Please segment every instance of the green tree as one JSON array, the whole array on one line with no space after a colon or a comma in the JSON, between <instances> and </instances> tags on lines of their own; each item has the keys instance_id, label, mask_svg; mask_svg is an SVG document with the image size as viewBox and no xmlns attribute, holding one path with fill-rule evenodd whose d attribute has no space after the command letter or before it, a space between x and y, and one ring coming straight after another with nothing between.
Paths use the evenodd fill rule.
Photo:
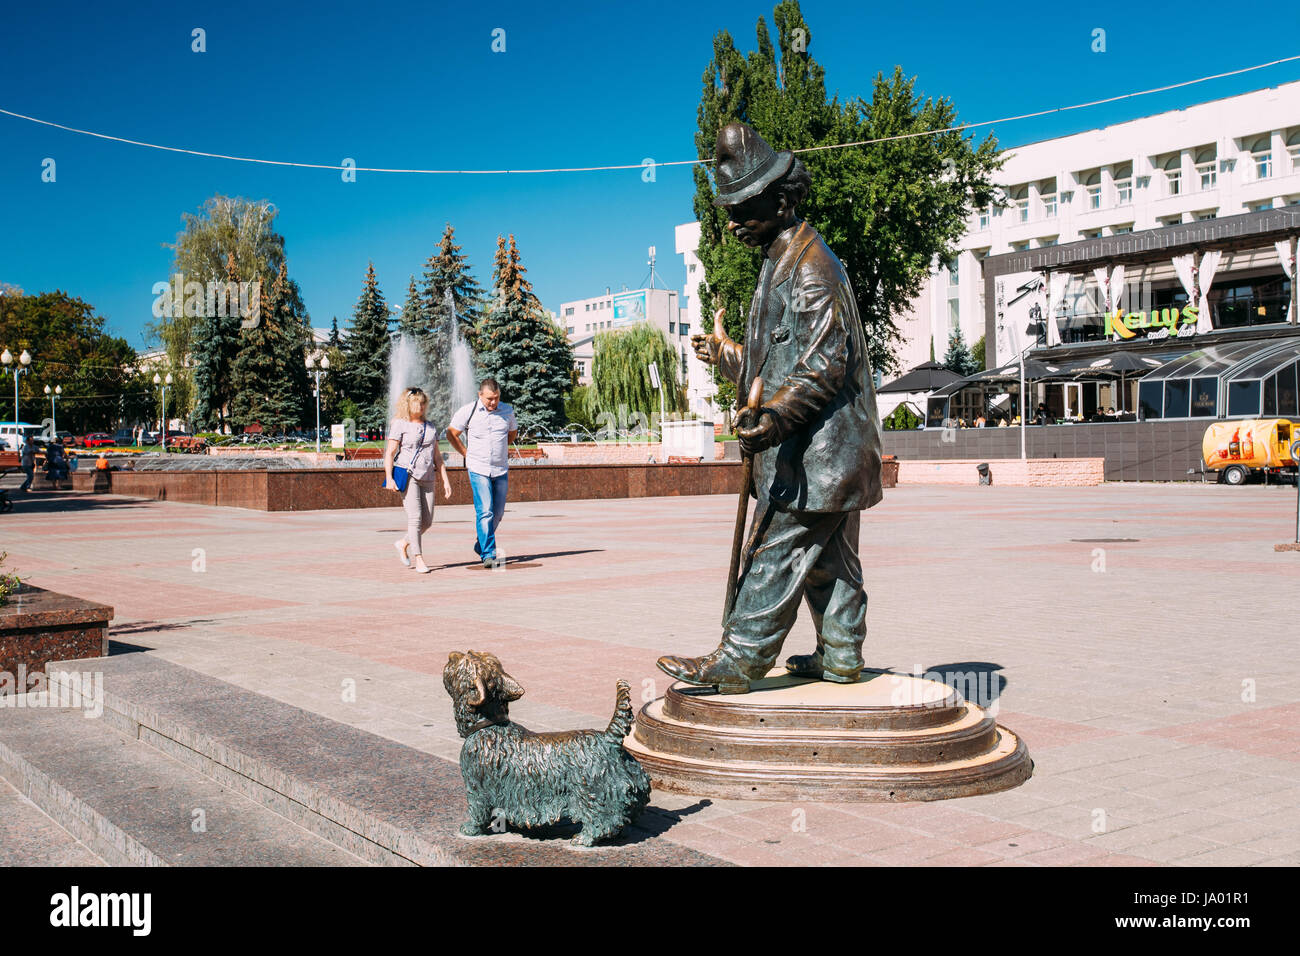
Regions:
<instances>
[{"instance_id":1,"label":"green tree","mask_svg":"<svg viewBox=\"0 0 1300 956\"><path fill-rule=\"evenodd\" d=\"M812 178L812 190L800 211L834 250L849 274L874 367L887 375L901 370L895 351L901 335L894 316L906 312L929 278L931 261L951 259L972 210L993 201L992 174L1001 166L992 136L977 145L957 132L933 133L959 125L955 108L948 99L921 99L900 67L876 76L870 98L827 99L823 69L808 53L813 37L796 0L783 0L774 8L775 44L763 17L757 21L757 50L742 56L726 30L714 36L714 55L706 70L698 115L697 156L711 160L719 128L736 120L753 126L774 148L799 150L869 140L888 140L800 154ZM700 258L706 270L706 302L713 298L727 308L725 323L730 335L740 341L749 299L754 294L761 256L726 233L726 211L712 206L715 194L705 165L695 167L695 213L701 224ZM719 401L734 401L735 391L723 382Z\"/></svg>"},{"instance_id":2,"label":"green tree","mask_svg":"<svg viewBox=\"0 0 1300 956\"><path fill-rule=\"evenodd\" d=\"M942 363L943 367L962 376L970 376L981 370L981 367L977 364L965 342L959 326L950 333L948 350Z\"/></svg>"},{"instance_id":3,"label":"green tree","mask_svg":"<svg viewBox=\"0 0 1300 956\"><path fill-rule=\"evenodd\" d=\"M971 348L971 356L975 364L975 372L984 370L987 366L986 349L986 337L983 334Z\"/></svg>"},{"instance_id":4,"label":"green tree","mask_svg":"<svg viewBox=\"0 0 1300 956\"><path fill-rule=\"evenodd\" d=\"M266 434L278 435L297 429L304 422L310 385L304 365L309 332L296 283L288 278L286 265L282 262L260 314L257 324L241 331L241 346L232 367L233 393L230 410L232 425L245 429L257 423Z\"/></svg>"},{"instance_id":5,"label":"green tree","mask_svg":"<svg viewBox=\"0 0 1300 956\"><path fill-rule=\"evenodd\" d=\"M429 378L430 414L434 421L447 421L455 409L453 341L447 300L450 295L461 339L473 350L477 325L482 320L483 290L471 273L468 258L455 242L454 228L448 222L436 251L426 262L419 294L419 328L416 336Z\"/></svg>"},{"instance_id":6,"label":"green tree","mask_svg":"<svg viewBox=\"0 0 1300 956\"><path fill-rule=\"evenodd\" d=\"M649 421L655 421L660 413L660 394L653 388L648 368L651 362L656 363L664 393L664 408L667 413L686 412L685 394L678 380L678 356L661 329L647 321L636 323L624 329L602 331L595 336L593 343L592 384L586 396L589 417L596 421L602 415L611 415L617 418L639 412Z\"/></svg>"},{"instance_id":7,"label":"green tree","mask_svg":"<svg viewBox=\"0 0 1300 956\"><path fill-rule=\"evenodd\" d=\"M219 308L219 302L209 302L206 294L209 284L225 283L232 269L251 283L260 283L261 292L269 289L284 261L284 238L272 228L278 211L271 203L217 195L207 200L199 214L184 214L184 228L173 245L174 260L167 294L155 301L155 321L147 328L165 346L173 367L192 366L193 397L189 416L198 428L216 428L225 424L225 410L232 397L230 370L240 344L241 317L238 308ZM179 280L181 295L173 294Z\"/></svg>"},{"instance_id":8,"label":"green tree","mask_svg":"<svg viewBox=\"0 0 1300 956\"><path fill-rule=\"evenodd\" d=\"M151 417L152 385L138 366L137 355L125 339L108 334L105 321L90 304L61 290L29 295L12 286L0 285L0 347L8 347L16 358L25 348L31 356L30 372L19 377L19 413L24 421L39 423L51 416L51 400L43 393L46 386L63 388L54 413L59 430L82 432L129 425ZM13 378L7 375L0 382L0 419L13 418Z\"/></svg>"},{"instance_id":9,"label":"green tree","mask_svg":"<svg viewBox=\"0 0 1300 956\"><path fill-rule=\"evenodd\" d=\"M479 328L480 362L484 374L495 378L501 387L502 399L513 405L521 429L527 432L542 429L557 431L565 425L565 400L572 382L573 352L564 332L542 308L528 281L512 234L507 250L506 241L499 236L494 279L494 299Z\"/></svg>"},{"instance_id":10,"label":"green tree","mask_svg":"<svg viewBox=\"0 0 1300 956\"><path fill-rule=\"evenodd\" d=\"M358 428L368 429L386 427L388 414L387 395L391 341L388 329L389 308L378 285L374 267L370 262L348 334L342 343L343 361L340 379L344 396L356 403L359 412L355 419Z\"/></svg>"}]
</instances>

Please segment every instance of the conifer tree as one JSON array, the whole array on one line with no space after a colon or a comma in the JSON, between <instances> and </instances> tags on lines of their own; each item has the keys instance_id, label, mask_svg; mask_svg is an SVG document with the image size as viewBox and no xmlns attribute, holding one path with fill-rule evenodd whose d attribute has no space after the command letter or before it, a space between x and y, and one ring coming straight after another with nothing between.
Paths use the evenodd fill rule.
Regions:
<instances>
[{"instance_id":1,"label":"conifer tree","mask_svg":"<svg viewBox=\"0 0 1300 956\"><path fill-rule=\"evenodd\" d=\"M542 430L557 431L565 424L565 398L572 383L573 353L565 334L543 309L526 278L515 241L511 234L508 249L504 239L499 236L493 285L494 295L490 309L480 324L480 362L483 372L497 380L501 388L502 400L513 405L522 431Z\"/></svg>"},{"instance_id":2,"label":"conifer tree","mask_svg":"<svg viewBox=\"0 0 1300 956\"><path fill-rule=\"evenodd\" d=\"M475 330L482 317L483 291L471 273L468 258L454 240L454 228L447 223L436 253L426 261L419 296L419 306L422 325L418 340L429 379L426 389L430 397L430 415L434 421L447 421L454 410L452 338L447 296L450 291L461 339L475 351Z\"/></svg>"},{"instance_id":3,"label":"conifer tree","mask_svg":"<svg viewBox=\"0 0 1300 956\"><path fill-rule=\"evenodd\" d=\"M355 308L350 330L342 346L344 366L341 372L344 396L355 403L359 410L356 423L359 428L383 428L387 423L387 392L391 343L388 327L389 310L378 284L374 268L370 262L361 295Z\"/></svg>"},{"instance_id":4,"label":"conifer tree","mask_svg":"<svg viewBox=\"0 0 1300 956\"><path fill-rule=\"evenodd\" d=\"M269 294L263 300L257 323L253 327L241 329L240 348L232 365L231 417L233 424L244 429L258 423L265 434L281 435L300 427L303 422L309 386L304 363L307 334L307 326L298 288L288 277L286 264L282 262Z\"/></svg>"},{"instance_id":5,"label":"conifer tree","mask_svg":"<svg viewBox=\"0 0 1300 956\"><path fill-rule=\"evenodd\" d=\"M951 333L949 339L949 347L942 363L943 367L962 376L970 376L981 370L964 341L960 327L956 327Z\"/></svg>"}]
</instances>

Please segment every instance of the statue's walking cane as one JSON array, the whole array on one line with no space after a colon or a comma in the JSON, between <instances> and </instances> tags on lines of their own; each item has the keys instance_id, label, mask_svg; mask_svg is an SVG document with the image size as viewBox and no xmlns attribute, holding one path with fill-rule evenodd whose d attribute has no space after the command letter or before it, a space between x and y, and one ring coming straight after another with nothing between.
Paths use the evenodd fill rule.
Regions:
<instances>
[{"instance_id":1,"label":"statue's walking cane","mask_svg":"<svg viewBox=\"0 0 1300 956\"><path fill-rule=\"evenodd\" d=\"M739 496L726 598L722 623L725 628L735 603L739 582L740 563L753 469L753 455L743 455L742 474L742 485ZM761 406L763 394L763 382L760 376L755 376L749 392L747 407L756 413ZM715 335L720 322L715 319Z\"/></svg>"}]
</instances>

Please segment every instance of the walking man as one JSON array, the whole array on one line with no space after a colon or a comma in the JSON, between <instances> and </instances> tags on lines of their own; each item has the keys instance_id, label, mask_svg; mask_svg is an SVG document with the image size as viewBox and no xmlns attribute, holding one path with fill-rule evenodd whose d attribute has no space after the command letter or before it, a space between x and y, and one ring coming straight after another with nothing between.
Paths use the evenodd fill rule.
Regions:
<instances>
[{"instance_id":1,"label":"walking man","mask_svg":"<svg viewBox=\"0 0 1300 956\"><path fill-rule=\"evenodd\" d=\"M696 685L716 685L720 693L744 693L775 664L801 604L807 602L818 635L815 653L791 656L784 666L793 674L844 683L856 683L862 670L867 602L858 551L861 511L881 501L880 427L864 335L852 290L843 266L812 226L800 219L796 209L808 193L810 175L790 151L775 152L751 127L736 122L721 129L716 148L717 205L727 208L730 232L741 241L764 252L758 288L751 304L744 344L713 334L692 337L697 354L737 385L737 395L748 395L756 377L764 383L762 407L741 411L737 431L743 451L754 458L752 494L757 500L735 599L718 648L703 658L664 656L657 665L672 677Z\"/></svg>"},{"instance_id":2,"label":"walking man","mask_svg":"<svg viewBox=\"0 0 1300 956\"><path fill-rule=\"evenodd\" d=\"M464 457L475 505L477 534L474 550L481 558L484 567L493 567L497 558L496 531L504 514L508 485L508 445L517 439L517 422L512 406L500 402L500 385L492 378L486 378L480 384L477 400L463 406L455 412L445 433L452 447Z\"/></svg>"}]
</instances>

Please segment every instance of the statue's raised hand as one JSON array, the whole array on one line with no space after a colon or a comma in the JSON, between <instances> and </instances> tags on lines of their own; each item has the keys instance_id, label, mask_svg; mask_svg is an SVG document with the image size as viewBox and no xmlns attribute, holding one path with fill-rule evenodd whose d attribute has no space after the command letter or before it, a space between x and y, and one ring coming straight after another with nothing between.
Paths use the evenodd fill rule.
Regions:
<instances>
[{"instance_id":1,"label":"statue's raised hand","mask_svg":"<svg viewBox=\"0 0 1300 956\"><path fill-rule=\"evenodd\" d=\"M724 346L733 342L723 328L723 321L726 311L725 306L714 312L714 331L709 334L698 333L690 338L697 357L706 364L715 365L719 364L721 352Z\"/></svg>"}]
</instances>

